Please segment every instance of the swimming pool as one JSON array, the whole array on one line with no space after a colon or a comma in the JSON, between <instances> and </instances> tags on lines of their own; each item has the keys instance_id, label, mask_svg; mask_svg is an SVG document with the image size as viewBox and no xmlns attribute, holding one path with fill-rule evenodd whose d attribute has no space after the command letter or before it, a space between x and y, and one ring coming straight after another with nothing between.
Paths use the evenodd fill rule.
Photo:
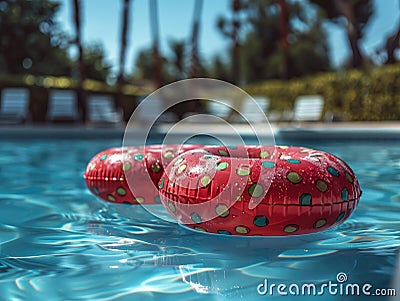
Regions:
<instances>
[{"instance_id":1,"label":"swimming pool","mask_svg":"<svg viewBox=\"0 0 400 301\"><path fill-rule=\"evenodd\" d=\"M324 300L364 300L365 296L344 296L345 290L341 293L339 284L372 284L371 293L377 288L391 288L397 254L400 244L400 142L350 141L323 143L319 141L302 142L303 145L331 152L348 162L358 176L363 192L359 206L353 215L339 227L319 234L286 238L252 238L216 236L193 232L176 225L157 219L139 206L111 205L101 202L89 193L82 178L82 174L90 158L102 149L121 146L120 139L22 139L1 141L0 170L0 300L226 300L230 299L263 300L279 296L278 285L286 285L287 300L310 300L308 296L301 295L301 289L314 285ZM338 285L336 294L322 287L330 281ZM300 291L296 297L289 290L290 286L296 294L296 284ZM298 144L293 141L281 141L277 143ZM387 300L376 296L370 300Z\"/></svg>"}]
</instances>

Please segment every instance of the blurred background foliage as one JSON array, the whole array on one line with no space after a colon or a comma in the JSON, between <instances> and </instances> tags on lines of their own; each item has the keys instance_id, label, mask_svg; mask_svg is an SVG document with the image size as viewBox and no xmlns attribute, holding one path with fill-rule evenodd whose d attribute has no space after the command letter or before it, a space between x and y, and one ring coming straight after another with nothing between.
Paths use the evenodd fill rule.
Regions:
<instances>
[{"instance_id":1,"label":"blurred background foliage","mask_svg":"<svg viewBox=\"0 0 400 301\"><path fill-rule=\"evenodd\" d=\"M229 44L224 54L217 54L212 57L203 57L199 51L198 36L201 29L201 13L203 0L194 0L193 23L190 39L169 41L168 56L160 51L160 42L157 0L149 0L151 7L150 19L152 44L138 53L133 68L125 70L126 45L128 40L129 12L132 0L122 0L119 75L112 74L112 65L108 62L106 53L102 44L83 45L80 36L81 29L82 0L71 0L75 15L71 19L76 31L75 36L69 36L55 20L61 4L55 0L0 0L0 87L24 85L41 88L75 88L79 91L103 91L116 94L116 105L121 106L124 101L122 95L139 95L147 92L139 87L155 88L177 80L193 77L212 77L238 84L253 94L263 94L270 97L272 109L282 110L292 105L296 96L304 94L322 94L326 100L326 109L345 120L389 120L400 119L398 92L400 72L397 62L396 51L399 47L400 35L400 26L394 23L395 31L387 37L387 42L376 52L387 67L375 66L372 59L361 52L359 44L363 38L366 27L374 12L373 0L230 0L230 11L215 20L215 28ZM329 33L324 25L327 21L342 25L347 34L348 46L351 54L345 64L335 69L330 60L327 39ZM80 102L84 104L84 93L81 93Z\"/></svg>"}]
</instances>

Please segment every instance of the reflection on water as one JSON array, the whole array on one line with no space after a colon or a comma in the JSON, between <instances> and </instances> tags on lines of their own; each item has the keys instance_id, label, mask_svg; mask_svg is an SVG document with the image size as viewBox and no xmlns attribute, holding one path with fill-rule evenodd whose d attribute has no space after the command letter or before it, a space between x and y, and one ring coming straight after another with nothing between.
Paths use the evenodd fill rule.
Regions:
<instances>
[{"instance_id":1,"label":"reflection on water","mask_svg":"<svg viewBox=\"0 0 400 301\"><path fill-rule=\"evenodd\" d=\"M257 293L257 286L266 279L271 283L313 283L318 284L336 280L337 273L345 273L351 283L371 283L375 287L387 288L391 283L400 243L400 164L400 144L388 144L383 148L375 144L355 145L332 144L319 146L306 145L334 153L349 163L358 175L363 191L360 205L350 219L335 229L321 233L295 237L250 238L212 235L194 232L176 224L163 221L151 215L140 206L107 205L95 199L87 190L81 177L87 161L96 153L105 148L119 145L120 141L110 141L108 145L99 141L40 141L29 144L14 142L1 142L0 171L0 300L26 299L35 300L72 300L170 300L181 299L196 300L207 294L212 300L226 300L230 298L249 300L262 300L267 298ZM344 300L343 296L324 295L324 300ZM346 300L364 300L360 297L347 297ZM294 300L304 300L299 296Z\"/></svg>"}]
</instances>

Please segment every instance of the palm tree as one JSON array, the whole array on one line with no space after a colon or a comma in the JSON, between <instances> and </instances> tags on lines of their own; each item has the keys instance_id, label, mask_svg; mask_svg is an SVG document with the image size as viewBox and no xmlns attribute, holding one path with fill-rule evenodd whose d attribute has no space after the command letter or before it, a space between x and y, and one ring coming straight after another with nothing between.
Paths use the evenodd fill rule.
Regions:
<instances>
[{"instance_id":1,"label":"palm tree","mask_svg":"<svg viewBox=\"0 0 400 301\"><path fill-rule=\"evenodd\" d=\"M190 77L194 77L198 76L198 70L200 67L199 57L198 44L199 37L200 21L203 4L203 0L195 0L195 4L193 14L193 23L192 27L191 44L191 62Z\"/></svg>"},{"instance_id":2,"label":"palm tree","mask_svg":"<svg viewBox=\"0 0 400 301\"><path fill-rule=\"evenodd\" d=\"M130 0L123 0L122 18L121 29L121 33L119 61L119 72L117 80L117 89L118 91L116 99L116 107L118 110L122 108L122 87L124 83L125 66L126 58L127 40L127 36L129 21L130 4Z\"/></svg>"},{"instance_id":3,"label":"palm tree","mask_svg":"<svg viewBox=\"0 0 400 301\"><path fill-rule=\"evenodd\" d=\"M153 63L154 73L153 71L154 76L153 80L157 88L161 86L162 82L162 73L161 75L162 68L161 64L162 62L159 51L159 26L158 11L157 0L150 0L150 6L149 4L150 14L150 20L153 43L152 49L153 53Z\"/></svg>"},{"instance_id":4,"label":"palm tree","mask_svg":"<svg viewBox=\"0 0 400 301\"><path fill-rule=\"evenodd\" d=\"M85 68L83 55L83 51L81 33L81 0L73 0L74 13L73 18L74 18L75 30L76 33L75 42L78 48L78 104L81 114L81 120L84 124L86 121L86 101L85 92L83 88L83 83L85 79Z\"/></svg>"}]
</instances>

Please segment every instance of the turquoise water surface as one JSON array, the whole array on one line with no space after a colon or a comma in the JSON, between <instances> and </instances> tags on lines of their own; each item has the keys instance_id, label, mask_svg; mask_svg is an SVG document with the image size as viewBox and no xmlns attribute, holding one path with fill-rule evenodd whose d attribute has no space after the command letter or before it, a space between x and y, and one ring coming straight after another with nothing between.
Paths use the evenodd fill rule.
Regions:
<instances>
[{"instance_id":1,"label":"turquoise water surface","mask_svg":"<svg viewBox=\"0 0 400 301\"><path fill-rule=\"evenodd\" d=\"M96 199L86 188L82 175L87 163L94 154L107 148L121 146L121 140L28 140L0 141L0 300L203 300L268 300L278 298L277 285L286 285L287 300L385 300L389 298L373 296L345 296L345 287L341 293L339 284L371 284L370 294L377 288L394 288L393 276L400 244L400 142L378 142L370 141L323 143L303 143L304 146L316 148L333 153L348 162L358 176L363 192L359 207L345 223L334 229L319 234L285 238L251 238L218 236L192 232L178 225L158 219L139 206L110 205ZM321 297L295 296L289 293L289 285L294 290L304 284L314 284L319 293L330 281L337 286L337 293L329 292L326 286ZM287 140L280 143L291 144Z\"/></svg>"}]
</instances>

